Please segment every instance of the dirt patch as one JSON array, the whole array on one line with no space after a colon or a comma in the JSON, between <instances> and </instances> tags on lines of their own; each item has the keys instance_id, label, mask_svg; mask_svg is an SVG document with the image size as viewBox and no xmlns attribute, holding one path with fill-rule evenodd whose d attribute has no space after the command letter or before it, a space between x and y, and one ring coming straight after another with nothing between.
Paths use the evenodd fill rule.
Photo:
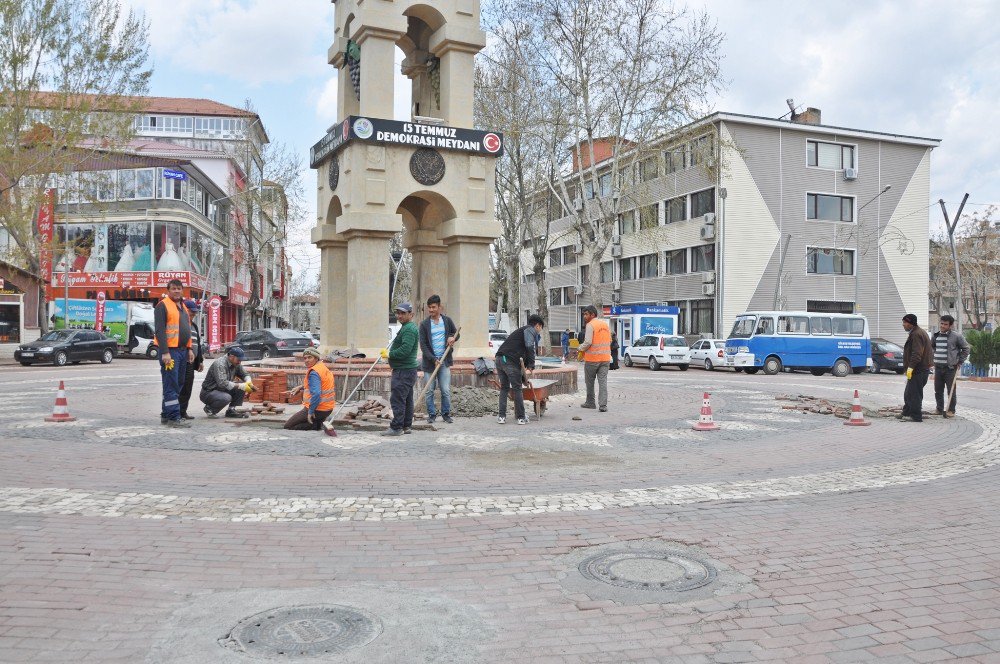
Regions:
<instances>
[{"instance_id":1,"label":"dirt patch","mask_svg":"<svg viewBox=\"0 0 1000 664\"><path fill-rule=\"evenodd\" d=\"M496 390L484 388L468 387L458 387L451 390L452 415L462 417L480 417L486 415L495 415L497 411L499 394ZM421 403L420 408L424 408Z\"/></svg>"},{"instance_id":2,"label":"dirt patch","mask_svg":"<svg viewBox=\"0 0 1000 664\"><path fill-rule=\"evenodd\" d=\"M820 398L809 395L793 395L781 394L774 397L778 401L787 401L793 403L782 405L782 409L823 415L830 415L849 420L853 403ZM889 418L898 416L902 410L902 406L889 406L876 409L867 408L862 405L863 414L867 418Z\"/></svg>"}]
</instances>

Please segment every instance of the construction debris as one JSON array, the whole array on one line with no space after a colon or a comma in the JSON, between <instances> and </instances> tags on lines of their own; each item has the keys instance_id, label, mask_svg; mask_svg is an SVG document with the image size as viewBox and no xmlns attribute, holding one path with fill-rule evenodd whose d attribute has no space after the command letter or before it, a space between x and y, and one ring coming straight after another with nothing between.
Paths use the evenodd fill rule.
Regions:
<instances>
[{"instance_id":1,"label":"construction debris","mask_svg":"<svg viewBox=\"0 0 1000 664\"><path fill-rule=\"evenodd\" d=\"M453 388L451 392L452 415L463 417L480 417L486 415L496 415L498 405L498 392L494 389L465 386Z\"/></svg>"},{"instance_id":2,"label":"construction debris","mask_svg":"<svg viewBox=\"0 0 1000 664\"><path fill-rule=\"evenodd\" d=\"M780 394L775 397L775 400L797 402L791 405L782 405L782 409L824 415L832 415L839 418L850 419L853 404L849 402L842 402L806 395L796 395ZM888 418L898 416L902 410L902 406L885 406L875 410L864 408L860 409L866 418ZM929 415L925 411L924 416Z\"/></svg>"}]
</instances>

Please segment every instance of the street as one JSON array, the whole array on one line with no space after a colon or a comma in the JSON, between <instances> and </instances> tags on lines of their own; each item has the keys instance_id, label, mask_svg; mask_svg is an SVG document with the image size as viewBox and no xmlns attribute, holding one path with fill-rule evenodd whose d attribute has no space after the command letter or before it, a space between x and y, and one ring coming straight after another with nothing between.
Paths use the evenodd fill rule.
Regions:
<instances>
[{"instance_id":1,"label":"street","mask_svg":"<svg viewBox=\"0 0 1000 664\"><path fill-rule=\"evenodd\" d=\"M336 437L245 426L203 417L195 386L191 430L170 430L158 424L160 381L153 361L119 358L109 365L0 368L0 426L5 432L0 465L0 661L169 663L273 661L372 662L859 662L1000 661L1000 488L1000 384L960 382L957 420L929 417L920 425L877 416L869 427L848 427L838 418L785 409L778 395L812 395L849 404L856 388L866 410L901 404L904 379L896 375L814 376L804 373L750 376L729 371L623 369L609 374L609 413L579 409L583 394L554 398L544 419L522 426L466 417L397 439L348 432ZM59 380L64 380L73 423L47 424ZM719 432L692 431L707 391ZM268 642L266 621L280 621L279 639ZM933 380L925 392L924 411L933 411Z\"/></svg>"}]
</instances>

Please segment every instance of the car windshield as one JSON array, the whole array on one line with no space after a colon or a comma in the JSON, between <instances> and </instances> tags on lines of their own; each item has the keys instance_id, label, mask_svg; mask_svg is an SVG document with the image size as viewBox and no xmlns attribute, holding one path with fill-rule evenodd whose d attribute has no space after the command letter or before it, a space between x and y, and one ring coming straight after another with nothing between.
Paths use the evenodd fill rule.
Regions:
<instances>
[{"instance_id":1,"label":"car windshield","mask_svg":"<svg viewBox=\"0 0 1000 664\"><path fill-rule=\"evenodd\" d=\"M295 339L302 338L303 335L293 330L287 329L270 329L269 331L275 338L280 339Z\"/></svg>"},{"instance_id":2,"label":"car windshield","mask_svg":"<svg viewBox=\"0 0 1000 664\"><path fill-rule=\"evenodd\" d=\"M39 338L40 341L63 341L67 340L73 336L75 332L71 330L58 330L56 331L50 331Z\"/></svg>"},{"instance_id":3,"label":"car windshield","mask_svg":"<svg viewBox=\"0 0 1000 664\"><path fill-rule=\"evenodd\" d=\"M687 345L683 338L677 337L668 337L664 339L664 346L671 347L687 347Z\"/></svg>"},{"instance_id":4,"label":"car windshield","mask_svg":"<svg viewBox=\"0 0 1000 664\"><path fill-rule=\"evenodd\" d=\"M739 317L734 325L728 338L750 338L753 332L756 321L756 316Z\"/></svg>"},{"instance_id":5,"label":"car windshield","mask_svg":"<svg viewBox=\"0 0 1000 664\"><path fill-rule=\"evenodd\" d=\"M720 340L716 340L715 342L714 340L714 346L717 348L724 348L725 346L725 341Z\"/></svg>"}]
</instances>

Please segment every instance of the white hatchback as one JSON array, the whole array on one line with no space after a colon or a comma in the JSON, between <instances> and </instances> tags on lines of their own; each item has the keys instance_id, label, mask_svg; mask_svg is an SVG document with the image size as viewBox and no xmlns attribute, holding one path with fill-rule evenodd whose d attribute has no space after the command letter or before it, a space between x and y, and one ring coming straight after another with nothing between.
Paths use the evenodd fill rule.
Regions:
<instances>
[{"instance_id":1,"label":"white hatchback","mask_svg":"<svg viewBox=\"0 0 1000 664\"><path fill-rule=\"evenodd\" d=\"M695 342L691 347L690 357L691 363L697 366L702 366L707 370L712 370L717 367L725 367L725 340L717 339L704 339Z\"/></svg>"},{"instance_id":2,"label":"white hatchback","mask_svg":"<svg viewBox=\"0 0 1000 664\"><path fill-rule=\"evenodd\" d=\"M659 370L662 365L674 365L684 372L688 369L690 362L690 351L684 338L679 336L656 334L648 334L640 338L631 346L624 350L623 361L628 368L636 364L645 364L653 371Z\"/></svg>"}]
</instances>

